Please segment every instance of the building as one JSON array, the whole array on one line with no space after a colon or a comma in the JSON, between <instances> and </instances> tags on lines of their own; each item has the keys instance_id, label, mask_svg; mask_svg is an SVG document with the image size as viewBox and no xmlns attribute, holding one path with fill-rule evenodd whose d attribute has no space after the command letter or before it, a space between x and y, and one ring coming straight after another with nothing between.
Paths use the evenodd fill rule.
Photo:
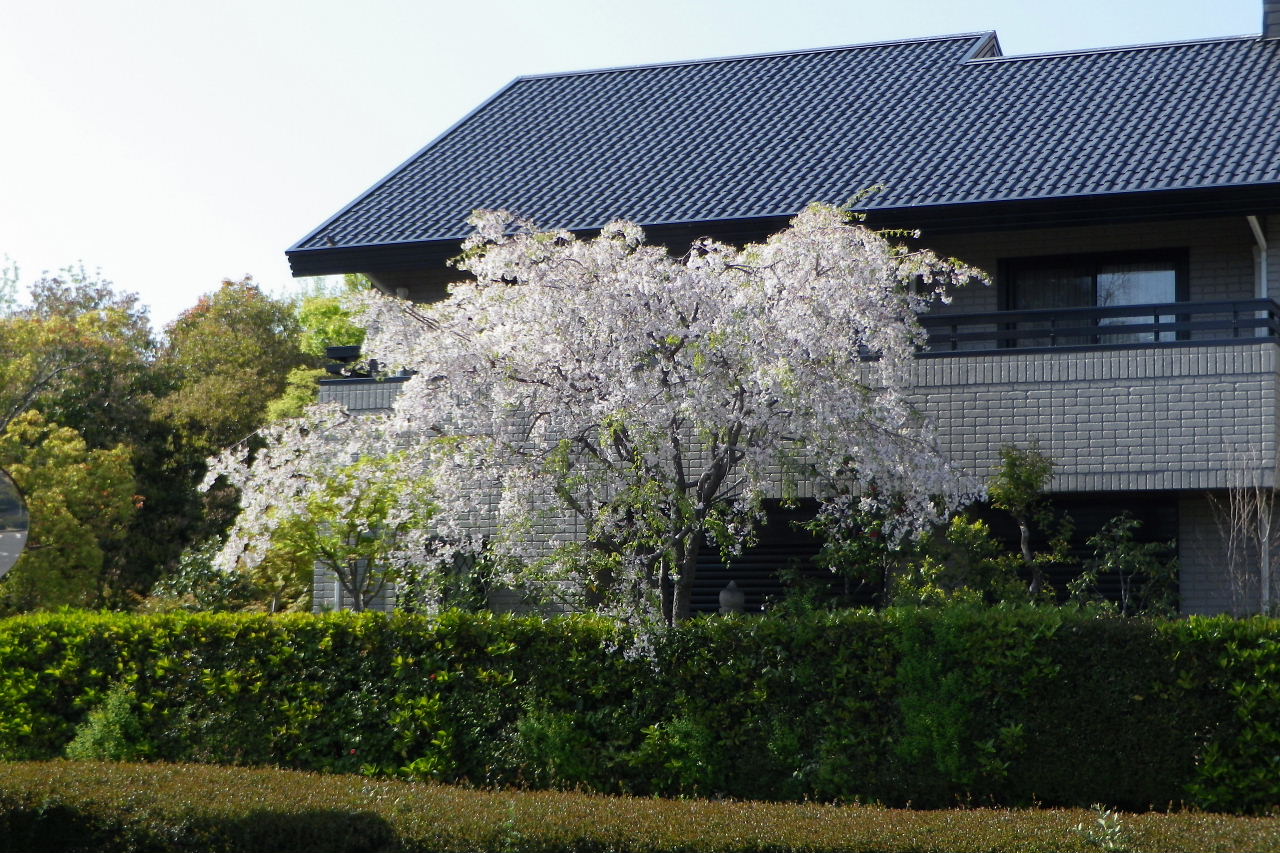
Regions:
<instances>
[{"instance_id":1,"label":"building","mask_svg":"<svg viewBox=\"0 0 1280 853\"><path fill-rule=\"evenodd\" d=\"M1006 58L992 32L744 57L527 77L515 80L287 251L295 275L362 272L386 291L422 301L441 298L471 209L502 206L547 226L589 232L615 217L633 219L655 240L681 249L701 235L740 243L773 233L809 201L846 202L872 186L882 188L856 201L872 226L920 229L927 246L991 271L994 285L957 292L954 302L926 318L931 348L917 361L919 405L937 420L951 457L978 475L993 470L1000 445L1038 443L1058 464L1052 488L1066 506L1092 514L1137 510L1152 534L1179 539L1182 608L1190 613L1256 608L1268 593L1259 584L1262 561L1249 577L1228 577L1208 496L1243 482L1270 488L1276 481L1280 308L1271 298L1271 284L1280 285L1280 1L1264 0L1262 35ZM322 394L359 409L389 406L395 385L337 379Z\"/></svg>"}]
</instances>

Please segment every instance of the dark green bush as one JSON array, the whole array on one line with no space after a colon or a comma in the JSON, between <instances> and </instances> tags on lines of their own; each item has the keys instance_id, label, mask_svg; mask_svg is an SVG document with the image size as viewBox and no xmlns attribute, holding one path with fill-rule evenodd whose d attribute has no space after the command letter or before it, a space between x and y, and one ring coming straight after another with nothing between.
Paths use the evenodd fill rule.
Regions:
<instances>
[{"instance_id":1,"label":"dark green bush","mask_svg":"<svg viewBox=\"0 0 1280 853\"><path fill-rule=\"evenodd\" d=\"M622 793L948 806L1105 804L1135 810L1192 804L1217 810L1264 812L1280 804L1280 621L1197 619L1174 621L1125 619L1070 609L964 607L700 619L641 642L613 623L592 616L546 620L451 612L434 619L396 615L31 615L0 621L0 758L41 759L61 755L77 733L111 734L99 755L385 775L486 786L548 787ZM112 687L133 701L127 712L103 705Z\"/></svg>"}]
</instances>

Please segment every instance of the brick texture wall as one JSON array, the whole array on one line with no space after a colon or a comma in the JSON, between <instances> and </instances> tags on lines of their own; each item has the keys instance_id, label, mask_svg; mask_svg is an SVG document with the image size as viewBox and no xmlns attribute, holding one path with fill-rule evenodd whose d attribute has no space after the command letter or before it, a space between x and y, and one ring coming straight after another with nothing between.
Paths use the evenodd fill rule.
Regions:
<instances>
[{"instance_id":1,"label":"brick texture wall","mask_svg":"<svg viewBox=\"0 0 1280 853\"><path fill-rule=\"evenodd\" d=\"M958 356L917 361L915 401L936 423L943 450L965 470L985 478L995 469L1002 444L1038 445L1058 463L1053 489L1074 492L1221 488L1228 485L1228 469L1246 459L1261 463L1259 474L1267 484L1274 480L1277 416L1276 344L1260 342L1240 345L1125 350Z\"/></svg>"}]
</instances>

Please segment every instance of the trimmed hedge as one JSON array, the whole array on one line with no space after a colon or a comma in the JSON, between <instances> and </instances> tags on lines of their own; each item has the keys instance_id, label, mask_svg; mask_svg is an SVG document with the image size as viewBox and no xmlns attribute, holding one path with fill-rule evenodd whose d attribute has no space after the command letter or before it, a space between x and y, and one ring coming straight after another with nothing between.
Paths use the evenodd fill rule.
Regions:
<instances>
[{"instance_id":1,"label":"trimmed hedge","mask_svg":"<svg viewBox=\"0 0 1280 853\"><path fill-rule=\"evenodd\" d=\"M152 760L211 762L374 774L483 785L571 788L616 793L862 802L933 807L956 805L1107 805L1137 811L1190 804L1214 810L1264 812L1280 805L1280 620L1223 618L1149 622L1052 609L956 608L696 620L646 641L605 620L586 616L549 620L451 612L432 620L401 615L32 615L0 621L0 758L41 759L58 756L112 689L129 692L133 702L121 704L93 724L129 730L129 754ZM121 738L84 736L79 743L113 743Z\"/></svg>"},{"instance_id":2,"label":"trimmed hedge","mask_svg":"<svg viewBox=\"0 0 1280 853\"><path fill-rule=\"evenodd\" d=\"M1133 851L1273 851L1280 848L1280 819L1195 814L1121 814L1079 810L1025 811L988 810L906 811L877 807L690 800L626 799L558 792L483 791L289 771L182 765L124 765L60 762L8 764L0 776L0 853L38 851L121 853L184 851L277 851L283 853L394 851L533 853L802 853L882 853L944 851L959 853L1122 850Z\"/></svg>"}]
</instances>

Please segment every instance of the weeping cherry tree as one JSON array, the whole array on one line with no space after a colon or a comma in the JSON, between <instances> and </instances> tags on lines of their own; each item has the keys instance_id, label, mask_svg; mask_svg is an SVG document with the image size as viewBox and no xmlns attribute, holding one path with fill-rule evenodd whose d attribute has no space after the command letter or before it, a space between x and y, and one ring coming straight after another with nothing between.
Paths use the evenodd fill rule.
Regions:
<instances>
[{"instance_id":1,"label":"weeping cherry tree","mask_svg":"<svg viewBox=\"0 0 1280 853\"><path fill-rule=\"evenodd\" d=\"M497 563L537 572L543 588L575 596L575 603L625 615L660 615L668 624L688 617L699 551L706 546L732 551L760 521L763 498L790 496L804 482L835 530L856 528L838 522L871 512L886 518L883 535L898 539L939 520L974 494L937 451L929 425L908 402L912 356L925 339L915 316L948 287L980 275L966 266L896 245L835 208L814 205L766 242L739 248L703 238L681 257L645 243L639 226L614 221L592 239L538 229L503 212L479 212L456 266L473 277L451 287L447 300L418 306L371 291L355 297L355 315L368 332L364 355L411 373L385 431L396 436L400 453L432 484L432 541L474 541L480 529Z\"/></svg>"}]
</instances>

